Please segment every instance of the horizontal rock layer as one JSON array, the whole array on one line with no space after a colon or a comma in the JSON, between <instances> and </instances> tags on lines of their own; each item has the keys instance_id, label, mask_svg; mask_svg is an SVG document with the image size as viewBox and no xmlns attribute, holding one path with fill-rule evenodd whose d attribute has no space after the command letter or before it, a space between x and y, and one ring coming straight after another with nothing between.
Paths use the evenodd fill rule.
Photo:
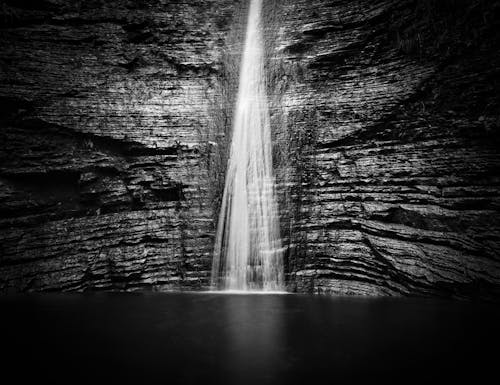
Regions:
<instances>
[{"instance_id":1,"label":"horizontal rock layer","mask_svg":"<svg viewBox=\"0 0 500 385\"><path fill-rule=\"evenodd\" d=\"M229 31L239 13L236 1L79 1L1 1L0 58L1 139L0 144L0 291L117 289L132 290L141 288L170 289L205 287L209 281L214 232L213 194L203 150L206 146L204 133L210 124L215 87L230 39Z\"/></svg>"},{"instance_id":2,"label":"horizontal rock layer","mask_svg":"<svg viewBox=\"0 0 500 385\"><path fill-rule=\"evenodd\" d=\"M500 284L500 178L500 120L499 77L500 65L498 23L500 2L468 1L299 1L281 3L282 14L273 54L280 63L270 83L274 101L278 147L294 142L278 157L281 179L282 222L289 231L289 283L294 290L339 294L430 295L498 299Z\"/></svg>"},{"instance_id":3,"label":"horizontal rock layer","mask_svg":"<svg viewBox=\"0 0 500 385\"><path fill-rule=\"evenodd\" d=\"M271 106L282 233L286 247L287 283L290 291L342 294L428 295L498 299L500 294L500 208L499 92L499 1L431 0L279 1L265 2L268 87ZM208 287L215 226L226 155L247 1L201 0L187 2L161 1L129 1L1 0L0 5L0 137L0 291L119 289L199 289Z\"/></svg>"}]
</instances>

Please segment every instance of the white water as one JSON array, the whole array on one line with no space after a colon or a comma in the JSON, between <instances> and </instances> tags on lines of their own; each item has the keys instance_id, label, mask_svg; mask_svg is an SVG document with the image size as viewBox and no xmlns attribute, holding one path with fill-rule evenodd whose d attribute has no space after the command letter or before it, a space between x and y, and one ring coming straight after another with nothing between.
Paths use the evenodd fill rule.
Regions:
<instances>
[{"instance_id":1,"label":"white water","mask_svg":"<svg viewBox=\"0 0 500 385\"><path fill-rule=\"evenodd\" d=\"M266 292L283 290L283 251L279 234L279 224L272 167L272 149L270 123L265 83L263 37L261 27L262 0L251 0L247 25L246 37L240 72L239 88L223 198L218 225L212 270L212 287L216 289L247 291L261 290Z\"/></svg>"}]
</instances>

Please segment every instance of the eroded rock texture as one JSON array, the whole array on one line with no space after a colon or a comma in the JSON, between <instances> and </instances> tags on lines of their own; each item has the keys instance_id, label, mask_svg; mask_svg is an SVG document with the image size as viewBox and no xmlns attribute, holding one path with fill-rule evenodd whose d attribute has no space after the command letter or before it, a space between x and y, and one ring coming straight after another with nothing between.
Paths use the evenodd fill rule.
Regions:
<instances>
[{"instance_id":1,"label":"eroded rock texture","mask_svg":"<svg viewBox=\"0 0 500 385\"><path fill-rule=\"evenodd\" d=\"M278 95L274 101L278 143L285 143L278 152L281 182L284 233L290 229L289 282L295 290L347 294L434 295L498 297L500 283L499 148L500 3L484 1L303 1L281 2L280 28L273 30L277 41L273 49L275 76L269 82Z\"/></svg>"},{"instance_id":2,"label":"eroded rock texture","mask_svg":"<svg viewBox=\"0 0 500 385\"><path fill-rule=\"evenodd\" d=\"M266 0L266 31L268 38L268 69L282 229L287 251L287 275L289 290L341 294L428 295L499 299L500 293L500 157L499 142L500 2L483 0L356 0L352 1L300 0ZM246 1L94 0L1 0L0 5L0 128L0 291L118 289L122 290L207 288L209 280L214 233L233 102Z\"/></svg>"},{"instance_id":3,"label":"eroded rock texture","mask_svg":"<svg viewBox=\"0 0 500 385\"><path fill-rule=\"evenodd\" d=\"M213 202L209 192L208 171L200 152L200 139L209 124L211 92L220 67L238 2L209 0L191 1L74 1L52 0L20 1L1 1L2 21L0 43L1 61L0 94L2 110L0 160L0 208L1 212L0 261L0 287L2 291L35 290L134 289L144 287L159 289L200 287L207 284L210 274L213 239Z\"/></svg>"}]
</instances>

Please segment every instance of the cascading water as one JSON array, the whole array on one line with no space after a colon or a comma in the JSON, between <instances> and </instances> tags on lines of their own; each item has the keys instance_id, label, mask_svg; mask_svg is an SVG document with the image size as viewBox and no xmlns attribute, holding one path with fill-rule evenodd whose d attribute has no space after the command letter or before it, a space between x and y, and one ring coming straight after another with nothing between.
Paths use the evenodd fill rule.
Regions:
<instances>
[{"instance_id":1,"label":"cascading water","mask_svg":"<svg viewBox=\"0 0 500 385\"><path fill-rule=\"evenodd\" d=\"M264 72L264 49L261 25L262 0L251 0L248 19L245 44L240 71L239 86L232 137L221 210L218 224L212 271L212 285L214 289L237 290L282 291L284 286L283 269L283 253L279 232L279 223L272 166L272 149L270 123Z\"/></svg>"}]
</instances>

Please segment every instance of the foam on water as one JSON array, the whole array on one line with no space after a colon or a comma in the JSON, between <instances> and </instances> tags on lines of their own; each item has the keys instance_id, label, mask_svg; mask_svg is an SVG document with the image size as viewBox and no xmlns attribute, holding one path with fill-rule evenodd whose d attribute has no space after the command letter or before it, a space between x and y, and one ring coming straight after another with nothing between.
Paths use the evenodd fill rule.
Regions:
<instances>
[{"instance_id":1,"label":"foam on water","mask_svg":"<svg viewBox=\"0 0 500 385\"><path fill-rule=\"evenodd\" d=\"M290 295L290 293L285 291L253 290L211 290L207 291L194 292L192 293L209 294L233 295Z\"/></svg>"}]
</instances>

